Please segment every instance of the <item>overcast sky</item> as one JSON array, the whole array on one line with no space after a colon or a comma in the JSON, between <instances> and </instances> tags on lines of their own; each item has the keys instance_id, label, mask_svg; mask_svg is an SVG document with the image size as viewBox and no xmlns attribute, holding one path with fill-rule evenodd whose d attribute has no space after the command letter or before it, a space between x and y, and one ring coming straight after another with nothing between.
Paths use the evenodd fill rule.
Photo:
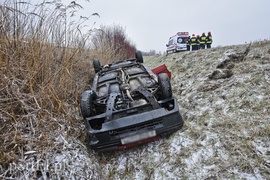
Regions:
<instances>
[{"instance_id":1,"label":"overcast sky","mask_svg":"<svg viewBox=\"0 0 270 180\"><path fill-rule=\"evenodd\" d=\"M127 36L136 44L137 49L144 51L154 50L164 52L169 38L180 31L186 31L192 34L201 35L201 33L211 31L213 38L213 47L240 44L261 39L270 38L270 25L269 21L270 15L270 0L184 0L97 0L91 0L88 2L84 0L75 1L84 7L81 13L85 16L89 16L95 12L99 13L100 17L94 17L89 23L96 21L96 29L101 25L111 25L116 24L125 28ZM61 0L67 5L72 0Z\"/></svg>"}]
</instances>

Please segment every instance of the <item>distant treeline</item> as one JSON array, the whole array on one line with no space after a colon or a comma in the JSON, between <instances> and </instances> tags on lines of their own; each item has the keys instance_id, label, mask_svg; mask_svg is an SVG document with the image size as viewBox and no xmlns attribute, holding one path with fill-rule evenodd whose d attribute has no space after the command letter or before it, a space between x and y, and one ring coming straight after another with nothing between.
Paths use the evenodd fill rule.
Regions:
<instances>
[{"instance_id":1,"label":"distant treeline","mask_svg":"<svg viewBox=\"0 0 270 180\"><path fill-rule=\"evenodd\" d=\"M150 51L146 51L142 52L143 56L151 56L163 54L160 52L162 51L156 52L156 50L148 50ZM165 53L164 51L163 53Z\"/></svg>"}]
</instances>

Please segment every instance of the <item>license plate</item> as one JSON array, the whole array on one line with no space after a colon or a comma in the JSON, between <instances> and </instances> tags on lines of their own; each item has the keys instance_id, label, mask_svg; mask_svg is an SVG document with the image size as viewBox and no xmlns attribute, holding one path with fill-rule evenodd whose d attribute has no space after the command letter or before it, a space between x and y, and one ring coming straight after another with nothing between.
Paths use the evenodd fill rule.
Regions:
<instances>
[{"instance_id":1,"label":"license plate","mask_svg":"<svg viewBox=\"0 0 270 180\"><path fill-rule=\"evenodd\" d=\"M127 144L135 142L149 138L157 136L156 135L156 131L154 130L152 131L150 131L138 134L131 136L121 139L121 143L124 145L125 144Z\"/></svg>"}]
</instances>

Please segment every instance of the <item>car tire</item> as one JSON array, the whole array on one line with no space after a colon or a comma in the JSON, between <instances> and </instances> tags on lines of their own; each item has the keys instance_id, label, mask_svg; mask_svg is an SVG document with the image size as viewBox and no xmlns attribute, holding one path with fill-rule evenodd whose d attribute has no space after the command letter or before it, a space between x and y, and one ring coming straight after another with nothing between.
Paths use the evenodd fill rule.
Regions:
<instances>
[{"instance_id":1,"label":"car tire","mask_svg":"<svg viewBox=\"0 0 270 180\"><path fill-rule=\"evenodd\" d=\"M161 100L171 98L172 96L172 90L169 76L165 73L160 73L162 74L158 74L158 79L161 95Z\"/></svg>"},{"instance_id":2,"label":"car tire","mask_svg":"<svg viewBox=\"0 0 270 180\"><path fill-rule=\"evenodd\" d=\"M141 51L136 51L135 56L135 57L137 60L137 62L143 63L143 57Z\"/></svg>"},{"instance_id":3,"label":"car tire","mask_svg":"<svg viewBox=\"0 0 270 180\"><path fill-rule=\"evenodd\" d=\"M85 119L92 116L93 114L94 116L93 107L93 101L96 97L96 95L95 91L91 90L87 90L83 92L81 96L80 107L83 118Z\"/></svg>"},{"instance_id":4,"label":"car tire","mask_svg":"<svg viewBox=\"0 0 270 180\"><path fill-rule=\"evenodd\" d=\"M96 59L93 61L93 65L94 67L95 73L99 72L101 69L100 61Z\"/></svg>"}]
</instances>

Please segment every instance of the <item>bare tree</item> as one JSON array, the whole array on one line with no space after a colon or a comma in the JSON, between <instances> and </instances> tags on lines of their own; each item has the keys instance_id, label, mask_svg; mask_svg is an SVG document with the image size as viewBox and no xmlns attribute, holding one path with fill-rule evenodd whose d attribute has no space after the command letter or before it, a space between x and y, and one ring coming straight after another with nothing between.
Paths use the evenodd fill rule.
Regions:
<instances>
[{"instance_id":1,"label":"bare tree","mask_svg":"<svg viewBox=\"0 0 270 180\"><path fill-rule=\"evenodd\" d=\"M118 25L106 26L102 25L99 30L96 31L91 40L93 49L98 53L95 58L102 59L100 60L107 61L112 61L130 58L134 57L134 56L136 49L135 45L128 39L124 28Z\"/></svg>"}]
</instances>

